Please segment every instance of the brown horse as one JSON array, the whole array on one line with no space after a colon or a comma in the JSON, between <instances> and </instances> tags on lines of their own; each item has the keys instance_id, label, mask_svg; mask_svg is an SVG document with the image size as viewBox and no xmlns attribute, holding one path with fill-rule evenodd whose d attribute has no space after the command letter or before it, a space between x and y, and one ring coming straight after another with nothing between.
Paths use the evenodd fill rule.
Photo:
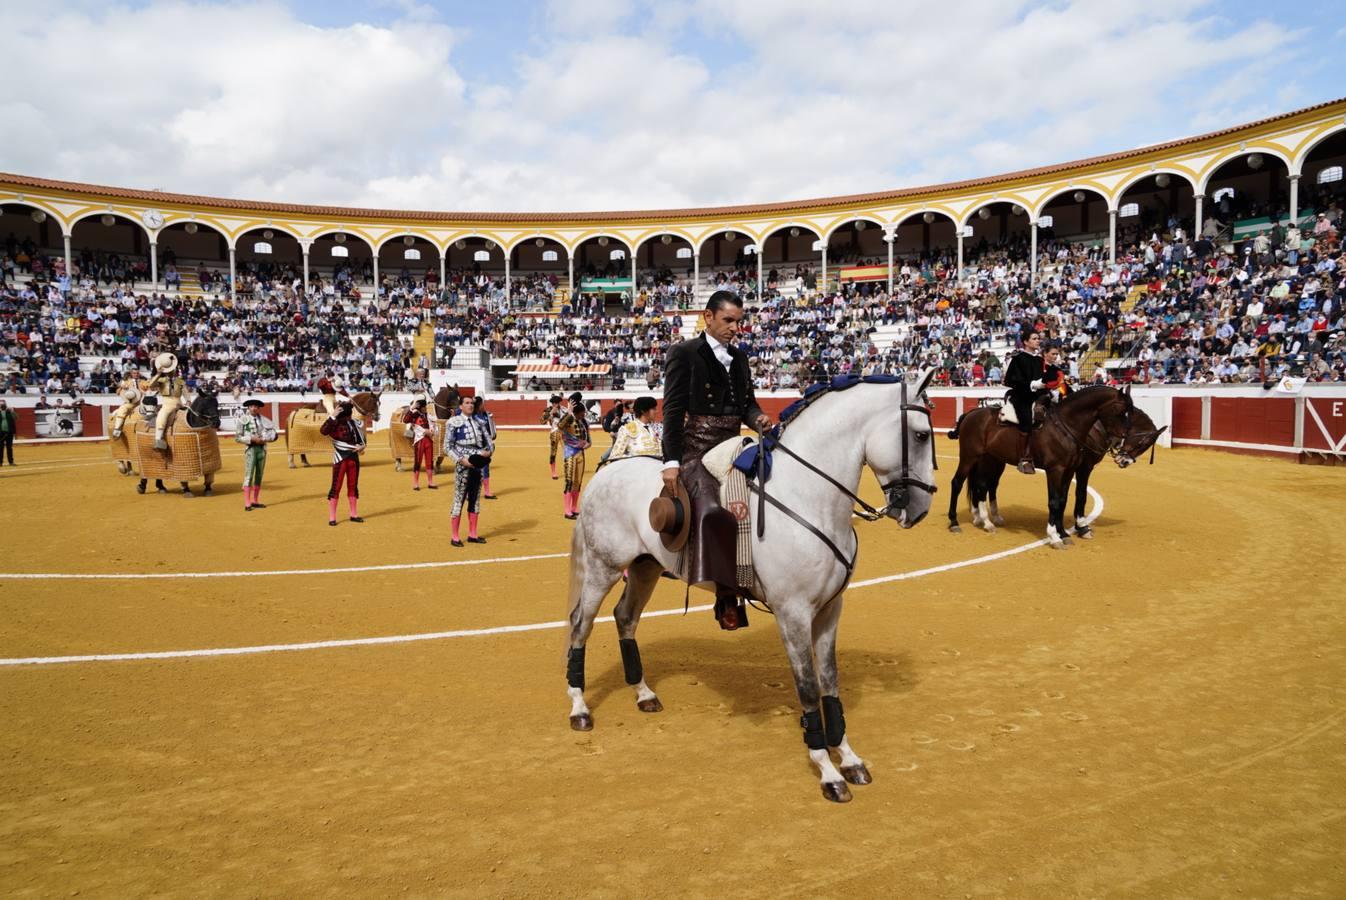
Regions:
<instances>
[{"instance_id":1,"label":"brown horse","mask_svg":"<svg viewBox=\"0 0 1346 900\"><path fill-rule=\"evenodd\" d=\"M286 442L289 467L295 468L294 456L298 455L305 467L310 465L306 455L311 450L315 450L330 444L327 438L318 435L318 429L327 416L326 406L319 401L301 406L290 413L286 426ZM355 414L365 420L377 423L379 419L379 400L382 393L365 391L353 394L350 399L354 407Z\"/></svg>"},{"instance_id":2,"label":"brown horse","mask_svg":"<svg viewBox=\"0 0 1346 900\"><path fill-rule=\"evenodd\" d=\"M1079 390L1046 412L1044 424L1033 432L1030 439L1030 451L1035 464L1045 470L1048 486L1048 513L1047 536L1051 545L1058 549L1071 542L1063 527L1064 512L1070 484L1086 453L1097 452L1099 448L1089 441L1095 423L1103 423L1106 441L1102 446L1102 453L1120 442L1129 429L1134 408L1129 392L1122 392L1108 386L1091 386ZM1019 459L1019 428L999 422L999 409L984 406L965 414L948 436L959 439L959 464L952 480L949 513L949 529L956 532L961 530L957 518L957 502L964 483L984 459L993 459L1011 465Z\"/></svg>"},{"instance_id":3,"label":"brown horse","mask_svg":"<svg viewBox=\"0 0 1346 900\"><path fill-rule=\"evenodd\" d=\"M999 514L997 497L998 485L1005 468L1005 462L987 457L979 463L968 485L974 525L991 532L1005 521ZM1085 517L1085 511L1089 479L1093 470L1104 458L1109 437L1102 421L1095 423L1075 475L1075 493L1073 535L1083 539L1091 539L1093 535L1091 524ZM1130 426L1119 446L1108 448L1119 468L1127 468L1150 450L1153 464L1153 446L1168 426L1156 429L1153 421L1142 409L1136 408L1132 414ZM988 509L983 510L980 505L985 500Z\"/></svg>"}]
</instances>

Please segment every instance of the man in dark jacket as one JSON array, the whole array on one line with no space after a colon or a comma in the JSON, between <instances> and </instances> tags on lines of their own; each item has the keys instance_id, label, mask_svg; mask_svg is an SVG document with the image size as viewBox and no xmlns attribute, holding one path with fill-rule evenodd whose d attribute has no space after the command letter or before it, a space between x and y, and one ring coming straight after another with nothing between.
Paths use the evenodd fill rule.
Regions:
<instances>
[{"instance_id":1,"label":"man in dark jacket","mask_svg":"<svg viewBox=\"0 0 1346 900\"><path fill-rule=\"evenodd\" d=\"M17 428L17 422L15 414L7 405L6 400L0 399L0 465L2 465L6 454L10 465L14 467L13 445Z\"/></svg>"},{"instance_id":2,"label":"man in dark jacket","mask_svg":"<svg viewBox=\"0 0 1346 900\"><path fill-rule=\"evenodd\" d=\"M1003 380L1005 386L1009 388L1008 399L1014 410L1020 433L1020 456L1019 471L1028 474L1034 474L1034 469L1030 447L1030 435L1033 425L1033 407L1038 397L1044 394L1044 378L1046 365L1040 353L1042 338L1039 332L1033 331L1024 338L1021 350L1010 359Z\"/></svg>"},{"instance_id":3,"label":"man in dark jacket","mask_svg":"<svg viewBox=\"0 0 1346 900\"><path fill-rule=\"evenodd\" d=\"M717 291L711 296L703 313L705 327L702 335L671 347L666 358L663 409L663 480L671 489L680 476L694 507L686 549L688 582L693 585L714 582L716 593L716 616L725 631L746 625L746 610L738 596L736 572L736 521L733 514L719 506L719 485L702 465L703 454L724 440L738 436L743 424L762 429L772 425L755 400L747 355L733 345L743 318L742 299L729 291Z\"/></svg>"}]
</instances>

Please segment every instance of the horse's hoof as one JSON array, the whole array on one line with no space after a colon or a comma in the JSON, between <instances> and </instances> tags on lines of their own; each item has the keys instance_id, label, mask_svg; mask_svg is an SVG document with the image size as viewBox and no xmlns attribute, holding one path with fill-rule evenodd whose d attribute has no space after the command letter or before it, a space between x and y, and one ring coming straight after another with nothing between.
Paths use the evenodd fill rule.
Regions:
<instances>
[{"instance_id":1,"label":"horse's hoof","mask_svg":"<svg viewBox=\"0 0 1346 900\"><path fill-rule=\"evenodd\" d=\"M1074 541L1069 535L1065 535L1062 539L1062 543L1068 546L1073 545Z\"/></svg>"},{"instance_id":2,"label":"horse's hoof","mask_svg":"<svg viewBox=\"0 0 1346 900\"><path fill-rule=\"evenodd\" d=\"M593 730L593 721L592 716L587 712L582 714L570 716L570 725L572 730L584 732Z\"/></svg>"},{"instance_id":3,"label":"horse's hoof","mask_svg":"<svg viewBox=\"0 0 1346 900\"><path fill-rule=\"evenodd\" d=\"M1092 530L1085 528L1081 530L1077 528L1075 532L1075 537L1085 540L1091 540L1094 536Z\"/></svg>"},{"instance_id":4,"label":"horse's hoof","mask_svg":"<svg viewBox=\"0 0 1346 900\"><path fill-rule=\"evenodd\" d=\"M655 713L662 712L664 709L660 700L656 697L652 697L647 699L639 700L637 703L638 710L645 713Z\"/></svg>"},{"instance_id":5,"label":"horse's hoof","mask_svg":"<svg viewBox=\"0 0 1346 900\"><path fill-rule=\"evenodd\" d=\"M997 515L992 517L991 522L996 526L1001 526L1005 525L1005 519L1001 516Z\"/></svg>"},{"instance_id":6,"label":"horse's hoof","mask_svg":"<svg viewBox=\"0 0 1346 900\"><path fill-rule=\"evenodd\" d=\"M823 782L821 786L823 796L829 801L837 803L845 803L849 802L853 799L850 791L845 782Z\"/></svg>"},{"instance_id":7,"label":"horse's hoof","mask_svg":"<svg viewBox=\"0 0 1346 900\"><path fill-rule=\"evenodd\" d=\"M1068 545L1063 541L1057 541L1053 542L1050 542L1049 546L1055 550L1062 550L1067 549Z\"/></svg>"},{"instance_id":8,"label":"horse's hoof","mask_svg":"<svg viewBox=\"0 0 1346 900\"><path fill-rule=\"evenodd\" d=\"M864 764L859 765L839 768L841 773L846 782L855 785L867 785L872 783L872 777Z\"/></svg>"},{"instance_id":9,"label":"horse's hoof","mask_svg":"<svg viewBox=\"0 0 1346 900\"><path fill-rule=\"evenodd\" d=\"M213 496L213 489L207 487L203 492L202 496Z\"/></svg>"},{"instance_id":10,"label":"horse's hoof","mask_svg":"<svg viewBox=\"0 0 1346 900\"><path fill-rule=\"evenodd\" d=\"M962 530L960 525L956 524L951 524L949 527L949 531L952 533L961 533Z\"/></svg>"}]
</instances>

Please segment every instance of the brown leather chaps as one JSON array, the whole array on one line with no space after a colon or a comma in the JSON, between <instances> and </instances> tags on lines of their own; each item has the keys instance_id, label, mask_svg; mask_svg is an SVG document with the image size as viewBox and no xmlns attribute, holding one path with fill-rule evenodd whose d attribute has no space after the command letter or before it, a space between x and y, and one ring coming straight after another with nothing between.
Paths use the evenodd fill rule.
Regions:
<instances>
[{"instance_id":1,"label":"brown leather chaps","mask_svg":"<svg viewBox=\"0 0 1346 900\"><path fill-rule=\"evenodd\" d=\"M702 456L716 445L740 434L741 420L735 416L701 416L689 415L686 420L684 452L681 462L680 477L691 499L692 515L686 548L688 581L693 587L712 582L728 592L736 592L736 556L737 524L733 514L721 506L719 500L719 482L702 466Z\"/></svg>"}]
</instances>

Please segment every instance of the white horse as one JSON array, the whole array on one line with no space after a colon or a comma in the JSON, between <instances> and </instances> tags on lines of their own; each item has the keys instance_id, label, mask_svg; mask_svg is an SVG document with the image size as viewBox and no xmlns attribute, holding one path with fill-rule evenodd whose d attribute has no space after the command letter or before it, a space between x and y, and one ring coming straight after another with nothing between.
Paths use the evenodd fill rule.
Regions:
<instances>
[{"instance_id":1,"label":"white horse","mask_svg":"<svg viewBox=\"0 0 1346 900\"><path fill-rule=\"evenodd\" d=\"M834 645L844 592L853 570L859 542L851 523L855 503L860 501L871 519L886 515L908 529L926 517L933 499L935 458L929 411L922 396L934 370L916 376L822 392L783 428L766 488L765 535L759 527L759 493L752 496L754 594L772 609L788 655L804 713L801 724L811 760L819 768L823 796L838 803L852 799L846 784L869 784L869 771L846 739ZM645 680L635 636L638 621L663 571L680 571L679 554L666 550L648 520L648 506L661 490L661 464L655 459L633 459L606 466L596 473L584 490L583 514L572 537L567 674L571 728L588 731L594 724L584 698L584 649L603 598L627 569L629 582L614 612L627 682L635 688L638 708L645 713L663 710L660 701ZM884 489L887 505L878 511L854 497L866 464ZM833 764L828 748L838 751L840 771Z\"/></svg>"}]
</instances>

